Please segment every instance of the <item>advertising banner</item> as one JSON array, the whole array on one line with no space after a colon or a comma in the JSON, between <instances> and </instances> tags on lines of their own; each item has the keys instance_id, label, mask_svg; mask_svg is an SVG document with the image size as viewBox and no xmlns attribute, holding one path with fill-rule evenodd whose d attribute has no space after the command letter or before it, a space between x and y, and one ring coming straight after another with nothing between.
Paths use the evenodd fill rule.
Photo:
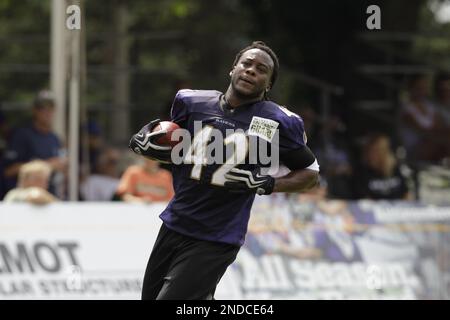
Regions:
<instances>
[{"instance_id":1,"label":"advertising banner","mask_svg":"<svg viewBox=\"0 0 450 320\"><path fill-rule=\"evenodd\" d=\"M215 299L450 299L450 207L427 206L414 202L328 201L303 201L278 195L267 197L257 197L253 208L246 241L233 265L227 270L216 291ZM0 204L0 300L7 299L140 299L144 271L161 223L158 216L167 204L135 205L121 203L61 203L43 207L24 204Z\"/></svg>"},{"instance_id":2,"label":"advertising banner","mask_svg":"<svg viewBox=\"0 0 450 320\"><path fill-rule=\"evenodd\" d=\"M40 207L23 204L0 204L0 299L139 299L145 267L161 223L158 215L166 204L156 204L149 206L118 203L63 203Z\"/></svg>"},{"instance_id":3,"label":"advertising banner","mask_svg":"<svg viewBox=\"0 0 450 320\"><path fill-rule=\"evenodd\" d=\"M450 293L450 207L425 206L417 203L360 201L356 202L334 201L300 202L295 199L259 199L254 205L245 247L241 251L235 263L226 275L221 294L230 298L234 296L239 299L449 299Z\"/></svg>"}]
</instances>

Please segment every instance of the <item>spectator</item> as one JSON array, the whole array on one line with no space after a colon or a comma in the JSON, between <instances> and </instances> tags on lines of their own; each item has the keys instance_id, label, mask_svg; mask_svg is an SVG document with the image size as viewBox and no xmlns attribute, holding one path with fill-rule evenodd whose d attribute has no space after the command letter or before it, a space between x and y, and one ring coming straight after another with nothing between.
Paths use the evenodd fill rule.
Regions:
<instances>
[{"instance_id":1,"label":"spectator","mask_svg":"<svg viewBox=\"0 0 450 320\"><path fill-rule=\"evenodd\" d=\"M436 97L435 103L438 109L441 128L441 132L438 137L443 142L442 149L442 157L450 157L450 96L450 74L446 73L441 73L436 76L435 81L435 87Z\"/></svg>"},{"instance_id":2,"label":"spectator","mask_svg":"<svg viewBox=\"0 0 450 320\"><path fill-rule=\"evenodd\" d=\"M67 165L67 160L65 156L61 156L61 144L59 138L52 131L52 124L55 108L54 99L49 91L40 91L33 104L32 111L32 124L22 128L18 128L13 134L5 152L5 164L4 175L7 180L7 190L13 188L17 182L17 176L23 164L34 159L38 159L45 160L51 167L54 172L64 172ZM55 194L57 189L55 174L50 179L50 191Z\"/></svg>"},{"instance_id":3,"label":"spectator","mask_svg":"<svg viewBox=\"0 0 450 320\"><path fill-rule=\"evenodd\" d=\"M87 149L89 156L89 165L91 172L96 173L98 163L97 159L103 151L104 145L102 137L102 132L100 127L96 121L91 120L86 124L88 137L87 143L88 147Z\"/></svg>"},{"instance_id":4,"label":"spectator","mask_svg":"<svg viewBox=\"0 0 450 320\"><path fill-rule=\"evenodd\" d=\"M42 205L57 201L57 198L47 191L51 172L51 168L49 164L41 160L34 160L21 166L18 177L18 187L11 190L6 194L4 201L7 202L28 202Z\"/></svg>"},{"instance_id":5,"label":"spectator","mask_svg":"<svg viewBox=\"0 0 450 320\"><path fill-rule=\"evenodd\" d=\"M439 128L438 121L439 116L436 107L429 98L429 87L428 78L423 75L418 75L410 79L408 87L408 96L406 102L404 103L400 112L400 138L406 150L408 159L413 162L419 161L426 162L435 161L439 159L440 149L436 139L436 134Z\"/></svg>"},{"instance_id":6,"label":"spectator","mask_svg":"<svg viewBox=\"0 0 450 320\"><path fill-rule=\"evenodd\" d=\"M445 119L446 124L450 126L450 74L446 73L441 73L436 76L435 82L436 102L438 107L442 113Z\"/></svg>"},{"instance_id":7,"label":"spectator","mask_svg":"<svg viewBox=\"0 0 450 320\"><path fill-rule=\"evenodd\" d=\"M79 160L79 177L80 181L84 181L89 178L89 175L99 173L95 170L97 170L98 156L104 151L105 147L100 128L96 121L91 119L85 124L80 128Z\"/></svg>"},{"instance_id":8,"label":"spectator","mask_svg":"<svg viewBox=\"0 0 450 320\"><path fill-rule=\"evenodd\" d=\"M145 202L168 201L173 197L174 193L172 185L172 178L169 172L160 168L158 162L146 158L142 158L140 164L130 166L124 173L121 178L117 191L118 196L124 201L129 202Z\"/></svg>"},{"instance_id":9,"label":"spectator","mask_svg":"<svg viewBox=\"0 0 450 320\"><path fill-rule=\"evenodd\" d=\"M321 165L321 175L325 177L328 185L327 194L328 198L346 199L350 199L354 198L354 193L352 184L353 170L353 166L348 135L347 128L341 119L338 115L333 115L329 118L322 122L322 131L328 131L328 140L324 139L324 136L320 137L318 145L313 150L316 155L318 160Z\"/></svg>"},{"instance_id":10,"label":"spectator","mask_svg":"<svg viewBox=\"0 0 450 320\"><path fill-rule=\"evenodd\" d=\"M0 109L0 156L3 154L4 150L6 147L6 143L8 138L9 132L10 131L4 114Z\"/></svg>"},{"instance_id":11,"label":"spectator","mask_svg":"<svg viewBox=\"0 0 450 320\"><path fill-rule=\"evenodd\" d=\"M325 121L321 119L314 109L310 106L306 104L299 113L304 121L304 126L308 139L308 144L317 156L321 165L321 172L318 185L308 191L297 194L291 194L289 197L289 202L291 206L296 207L297 202L302 207L306 207L308 202L315 202L331 198L352 198L353 194L351 188L350 179L352 175L352 166L350 156L349 148L346 144L341 142L349 139L344 139L343 135L346 131L346 126L336 114ZM324 140L323 133L325 125L331 133L331 140L326 146ZM332 191L329 190L327 179L331 179Z\"/></svg>"},{"instance_id":12,"label":"spectator","mask_svg":"<svg viewBox=\"0 0 450 320\"><path fill-rule=\"evenodd\" d=\"M390 147L390 140L386 135L380 134L374 134L369 136L363 150L362 160L363 162L357 178L357 190L359 198L378 199L412 199L408 190L405 177L401 173L397 161Z\"/></svg>"},{"instance_id":13,"label":"spectator","mask_svg":"<svg viewBox=\"0 0 450 320\"><path fill-rule=\"evenodd\" d=\"M9 135L9 127L3 112L0 109L0 200L2 199L5 194L5 190L6 186L5 184L5 180L3 176L4 166L4 162L3 155L5 151Z\"/></svg>"},{"instance_id":14,"label":"spectator","mask_svg":"<svg viewBox=\"0 0 450 320\"><path fill-rule=\"evenodd\" d=\"M86 181L83 181L80 187L80 193L83 200L88 201L109 201L113 200L114 195L120 180L119 181L118 164L120 155L117 149L109 148L99 154L94 170L94 173L87 177Z\"/></svg>"}]
</instances>

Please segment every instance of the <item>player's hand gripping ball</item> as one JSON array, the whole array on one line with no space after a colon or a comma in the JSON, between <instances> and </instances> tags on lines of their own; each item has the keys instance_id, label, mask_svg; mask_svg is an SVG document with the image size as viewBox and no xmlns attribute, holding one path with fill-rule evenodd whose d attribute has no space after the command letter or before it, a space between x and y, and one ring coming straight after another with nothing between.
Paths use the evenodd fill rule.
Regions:
<instances>
[{"instance_id":1,"label":"player's hand gripping ball","mask_svg":"<svg viewBox=\"0 0 450 320\"><path fill-rule=\"evenodd\" d=\"M160 121L152 130L152 132L156 132L160 131L165 133L164 134L155 139L155 143L162 146L169 146L174 147L180 141L173 141L172 139L172 135L174 131L180 128L179 125L173 122L169 121Z\"/></svg>"},{"instance_id":2,"label":"player's hand gripping ball","mask_svg":"<svg viewBox=\"0 0 450 320\"><path fill-rule=\"evenodd\" d=\"M171 163L171 151L174 145L176 145L179 141L172 141L172 135L179 126L175 123L168 121L161 121L157 118L146 125L136 134L131 137L129 144L129 148L135 153L160 162L165 163Z\"/></svg>"}]
</instances>

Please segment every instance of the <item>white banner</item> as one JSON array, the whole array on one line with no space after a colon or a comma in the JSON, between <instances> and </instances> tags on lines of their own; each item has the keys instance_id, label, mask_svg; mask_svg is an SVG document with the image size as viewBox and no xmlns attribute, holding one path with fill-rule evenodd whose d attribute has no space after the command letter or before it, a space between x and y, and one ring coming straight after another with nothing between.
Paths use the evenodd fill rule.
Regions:
<instances>
[{"instance_id":1,"label":"white banner","mask_svg":"<svg viewBox=\"0 0 450 320\"><path fill-rule=\"evenodd\" d=\"M39 207L23 204L0 204L0 299L140 299L142 281L147 261L161 224L158 216L167 204L137 205L118 203L65 203Z\"/></svg>"},{"instance_id":2,"label":"white banner","mask_svg":"<svg viewBox=\"0 0 450 320\"><path fill-rule=\"evenodd\" d=\"M245 245L239 253L236 262L228 268L216 291L215 298L219 299L449 299L450 289L449 256L450 222L449 207L425 206L417 203L357 202L331 201L316 203L291 203L268 198L265 202L257 201L254 206ZM42 207L25 204L0 204L0 299L140 299L143 278L147 262L161 224L159 215L165 207L165 203L146 205L118 203L60 203Z\"/></svg>"}]
</instances>

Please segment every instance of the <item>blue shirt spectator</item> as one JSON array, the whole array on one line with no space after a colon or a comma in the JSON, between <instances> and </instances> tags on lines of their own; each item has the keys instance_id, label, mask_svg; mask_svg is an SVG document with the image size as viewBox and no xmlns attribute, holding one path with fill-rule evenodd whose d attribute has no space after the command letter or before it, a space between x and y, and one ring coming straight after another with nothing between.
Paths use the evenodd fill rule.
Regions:
<instances>
[{"instance_id":1,"label":"blue shirt spectator","mask_svg":"<svg viewBox=\"0 0 450 320\"><path fill-rule=\"evenodd\" d=\"M67 162L65 158L60 156L61 144L59 138L52 131L52 124L55 106L54 101L51 95L48 91L41 91L38 95L33 104L32 112L33 116L31 125L21 128L16 129L13 133L5 152L4 157L4 174L6 185L6 191L15 187L17 182L17 175L21 166L25 163L35 159L45 160L55 172L62 172L66 167ZM53 178L50 184L50 192L56 193L56 186Z\"/></svg>"}]
</instances>

